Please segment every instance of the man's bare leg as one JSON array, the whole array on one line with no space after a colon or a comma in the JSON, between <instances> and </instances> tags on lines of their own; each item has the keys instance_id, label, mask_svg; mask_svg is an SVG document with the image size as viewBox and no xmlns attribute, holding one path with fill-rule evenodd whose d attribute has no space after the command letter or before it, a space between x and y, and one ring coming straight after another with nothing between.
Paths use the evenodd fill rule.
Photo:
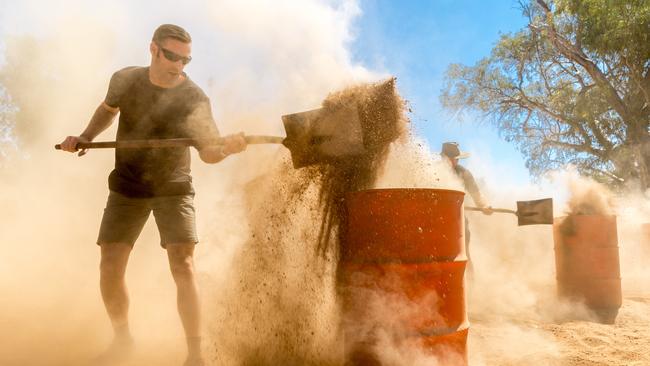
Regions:
<instances>
[{"instance_id":1,"label":"man's bare leg","mask_svg":"<svg viewBox=\"0 0 650 366\"><path fill-rule=\"evenodd\" d=\"M125 274L129 256L132 248L130 245L121 243L110 243L106 244L102 243L101 248L100 275L100 288L105 307L112 324L115 336L112 344L107 353L124 353L129 352L133 342L128 323L128 314L129 300L125 280Z\"/></svg>"},{"instance_id":2,"label":"man's bare leg","mask_svg":"<svg viewBox=\"0 0 650 366\"><path fill-rule=\"evenodd\" d=\"M193 256L195 243L183 243L181 244L166 244L170 268L175 282L177 286L177 304L178 310L185 332L187 340L188 354L186 365L203 365L201 352L200 305L198 290L194 274L194 265Z\"/></svg>"}]
</instances>

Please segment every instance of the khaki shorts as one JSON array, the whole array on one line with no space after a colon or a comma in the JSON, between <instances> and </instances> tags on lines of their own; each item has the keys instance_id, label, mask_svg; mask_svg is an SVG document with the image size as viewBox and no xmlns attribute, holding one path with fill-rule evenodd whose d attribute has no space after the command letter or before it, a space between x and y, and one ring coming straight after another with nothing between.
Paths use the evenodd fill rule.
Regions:
<instances>
[{"instance_id":1,"label":"khaki shorts","mask_svg":"<svg viewBox=\"0 0 650 366\"><path fill-rule=\"evenodd\" d=\"M164 196L149 198L132 198L113 191L110 191L101 224L97 244L124 243L133 246L141 232L151 212L153 212L160 236L160 243L163 248L168 244L191 243L198 243L196 231L195 216L195 210L193 204L193 194L186 195Z\"/></svg>"}]
</instances>

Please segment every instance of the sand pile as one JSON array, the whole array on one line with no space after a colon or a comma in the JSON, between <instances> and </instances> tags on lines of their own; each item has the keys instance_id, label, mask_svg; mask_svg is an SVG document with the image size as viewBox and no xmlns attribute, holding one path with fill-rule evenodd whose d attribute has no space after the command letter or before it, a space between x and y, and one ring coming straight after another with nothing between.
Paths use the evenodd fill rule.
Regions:
<instances>
[{"instance_id":1,"label":"sand pile","mask_svg":"<svg viewBox=\"0 0 650 366\"><path fill-rule=\"evenodd\" d=\"M650 335L650 321L647 314L650 313L650 296L644 297L626 297L621 308L615 325L607 325L589 321L576 321L554 322L548 319L500 317L496 314L490 319L473 320L470 336L470 357L471 365L518 366L539 365L560 366L611 366L646 365L650 364L650 355L648 351Z\"/></svg>"}]
</instances>

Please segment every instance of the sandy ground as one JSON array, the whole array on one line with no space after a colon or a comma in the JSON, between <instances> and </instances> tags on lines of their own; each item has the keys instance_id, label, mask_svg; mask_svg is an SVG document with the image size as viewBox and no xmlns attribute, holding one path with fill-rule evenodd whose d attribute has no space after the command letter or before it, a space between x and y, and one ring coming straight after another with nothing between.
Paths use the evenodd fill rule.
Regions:
<instances>
[{"instance_id":1,"label":"sandy ground","mask_svg":"<svg viewBox=\"0 0 650 366\"><path fill-rule=\"evenodd\" d=\"M650 365L650 319L650 297L626 297L614 326L587 321L572 321L557 323L494 316L472 320L469 343L470 365L475 366L491 365L498 366L542 365L559 366L631 366ZM14 339L3 337L3 351L2 366L37 365L93 365L92 360L94 353L101 349L108 339L104 337L97 338L97 333L77 331L75 335L58 333L53 326L48 329L30 329L31 337L39 342L30 343L28 338L20 336ZM148 339L139 339L139 347L130 361L116 364L122 366L165 365L181 365L183 349L181 339L163 335ZM221 365L217 362L211 365Z\"/></svg>"},{"instance_id":2,"label":"sandy ground","mask_svg":"<svg viewBox=\"0 0 650 366\"><path fill-rule=\"evenodd\" d=\"M650 365L650 318L650 296L646 297L626 297L614 325L606 325L588 321L571 321L556 323L520 319L506 318L507 327L503 325L505 319L487 318L472 320L470 340L470 358L479 364L508 366L523 365L594 366ZM512 342L515 335L522 335L521 339ZM498 345L495 347L486 347L489 345ZM511 349L519 349L513 353Z\"/></svg>"}]
</instances>

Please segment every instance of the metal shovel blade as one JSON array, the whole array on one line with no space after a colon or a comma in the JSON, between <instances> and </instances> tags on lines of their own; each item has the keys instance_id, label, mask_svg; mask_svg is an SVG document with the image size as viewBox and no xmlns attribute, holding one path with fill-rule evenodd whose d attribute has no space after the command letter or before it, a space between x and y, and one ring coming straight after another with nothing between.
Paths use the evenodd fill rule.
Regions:
<instances>
[{"instance_id":1,"label":"metal shovel blade","mask_svg":"<svg viewBox=\"0 0 650 366\"><path fill-rule=\"evenodd\" d=\"M553 205L552 198L547 198L543 199L528 201L517 201L517 208L518 226L528 225L547 224L553 225Z\"/></svg>"},{"instance_id":2,"label":"metal shovel blade","mask_svg":"<svg viewBox=\"0 0 650 366\"><path fill-rule=\"evenodd\" d=\"M294 168L299 168L313 164L330 163L352 156L360 155L365 152L362 129L358 110L356 105L348 105L333 109L327 109L321 108L282 116L283 122L287 136L283 143L290 151Z\"/></svg>"}]
</instances>

